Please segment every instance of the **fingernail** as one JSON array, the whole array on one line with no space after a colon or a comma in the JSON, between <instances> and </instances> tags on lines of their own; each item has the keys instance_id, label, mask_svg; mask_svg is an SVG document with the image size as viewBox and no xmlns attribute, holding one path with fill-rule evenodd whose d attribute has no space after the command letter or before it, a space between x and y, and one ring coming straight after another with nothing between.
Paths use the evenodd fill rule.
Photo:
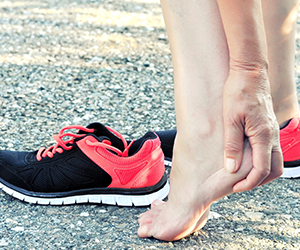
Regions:
<instances>
[{"instance_id":1,"label":"fingernail","mask_svg":"<svg viewBox=\"0 0 300 250\"><path fill-rule=\"evenodd\" d=\"M235 160L231 158L227 158L226 161L226 171L229 173L234 173L236 168L236 162Z\"/></svg>"}]
</instances>

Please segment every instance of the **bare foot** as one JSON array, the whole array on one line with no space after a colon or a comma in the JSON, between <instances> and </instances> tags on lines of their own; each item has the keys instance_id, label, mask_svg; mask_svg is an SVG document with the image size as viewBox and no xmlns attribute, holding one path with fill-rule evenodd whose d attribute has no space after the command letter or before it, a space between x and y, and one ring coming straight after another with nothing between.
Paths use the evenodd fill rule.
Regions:
<instances>
[{"instance_id":1,"label":"bare foot","mask_svg":"<svg viewBox=\"0 0 300 250\"><path fill-rule=\"evenodd\" d=\"M202 228L205 224L208 218L210 205L215 201L233 192L233 186L239 181L245 178L252 168L252 152L248 142L245 142L244 155L241 167L235 174L228 174L223 166L223 160L219 157L223 155L223 149L219 150L211 149L191 158L189 149L185 150L183 148L174 150L174 162L171 172L170 183L171 187L168 202L154 201L150 210L141 215L139 221L140 226L137 233L141 237L152 237L167 241L171 241L178 240ZM176 152L182 152L177 155Z\"/></svg>"}]
</instances>

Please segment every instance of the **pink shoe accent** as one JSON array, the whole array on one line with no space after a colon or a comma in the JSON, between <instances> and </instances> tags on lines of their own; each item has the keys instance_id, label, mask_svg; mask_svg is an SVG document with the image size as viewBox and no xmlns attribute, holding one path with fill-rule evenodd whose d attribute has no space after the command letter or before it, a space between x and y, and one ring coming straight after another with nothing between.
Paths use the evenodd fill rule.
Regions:
<instances>
[{"instance_id":1,"label":"pink shoe accent","mask_svg":"<svg viewBox=\"0 0 300 250\"><path fill-rule=\"evenodd\" d=\"M88 136L76 142L78 146L84 154L105 171L112 177L112 181L108 188L140 188L152 186L158 183L164 175L164 156L160 146L160 142L159 138L148 140L144 142L144 143L137 153L131 156L126 157L118 152L118 155L111 152L112 149L105 146L99 145L101 144L94 136ZM128 152L128 149L123 150Z\"/></svg>"},{"instance_id":2,"label":"pink shoe accent","mask_svg":"<svg viewBox=\"0 0 300 250\"><path fill-rule=\"evenodd\" d=\"M280 143L283 155L284 162L300 160L300 119L298 118L293 118L286 127L280 130Z\"/></svg>"}]
</instances>

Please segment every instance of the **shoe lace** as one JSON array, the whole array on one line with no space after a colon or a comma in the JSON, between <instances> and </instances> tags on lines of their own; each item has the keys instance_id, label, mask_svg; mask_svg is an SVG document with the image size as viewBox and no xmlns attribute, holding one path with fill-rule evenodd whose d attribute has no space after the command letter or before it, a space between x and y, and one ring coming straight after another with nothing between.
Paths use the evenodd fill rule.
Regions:
<instances>
[{"instance_id":1,"label":"shoe lace","mask_svg":"<svg viewBox=\"0 0 300 250\"><path fill-rule=\"evenodd\" d=\"M86 140L86 143L91 146L96 146L103 147L114 152L119 156L124 157L128 157L129 150L131 146L134 142L136 140L133 140L128 144L124 137L118 132L115 130L107 126L106 127L107 129L121 139L123 143L124 147L124 151L122 151L117 148L113 146L111 146L111 142L107 140L103 140L102 142L93 142L89 140Z\"/></svg>"},{"instance_id":2,"label":"shoe lace","mask_svg":"<svg viewBox=\"0 0 300 250\"><path fill-rule=\"evenodd\" d=\"M52 158L56 152L61 153L63 152L63 149L68 150L72 149L72 145L75 138L79 138L85 136L85 134L82 134L64 133L66 131L64 130L75 129L81 130L85 132L90 133L94 132L94 129L89 129L82 126L76 125L72 126L67 126L61 130L60 131L58 135L53 135L53 137L57 143L56 145L51 146L46 149L45 147L40 148L37 153L36 158L39 162L40 160L41 162L42 158L49 156L48 157ZM63 138L67 136L72 138L71 139L64 141Z\"/></svg>"},{"instance_id":3,"label":"shoe lace","mask_svg":"<svg viewBox=\"0 0 300 250\"><path fill-rule=\"evenodd\" d=\"M58 152L59 153L63 153L64 150L68 150L72 149L72 145L74 141L75 138L79 138L85 136L85 134L81 134L65 133L64 134L65 130L76 129L89 133L95 132L94 131L94 129L89 129L85 127L77 125L72 125L74 126L68 126L64 128L60 131L58 135L53 135L53 137L57 143L56 145L53 145L47 148L43 147L38 150L36 157L37 160L40 161L44 158L48 156L48 157L53 158L54 154ZM126 140L125 139L120 133L109 127L106 127L109 131L113 133L121 139L124 145L124 150L123 152L120 150L112 146L110 141L105 139L101 142L92 142L89 140L86 141L88 145L93 146L98 146L103 147L117 153L117 155L124 157L128 157L128 152L130 147L134 141L134 140L128 145ZM67 136L72 138L68 140L64 141L63 138Z\"/></svg>"}]
</instances>

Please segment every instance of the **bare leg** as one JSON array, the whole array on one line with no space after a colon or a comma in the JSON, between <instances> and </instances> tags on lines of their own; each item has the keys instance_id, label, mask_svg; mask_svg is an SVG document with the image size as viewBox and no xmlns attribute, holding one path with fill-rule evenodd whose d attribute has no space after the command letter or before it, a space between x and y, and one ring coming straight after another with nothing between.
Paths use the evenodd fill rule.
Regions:
<instances>
[{"instance_id":1,"label":"bare leg","mask_svg":"<svg viewBox=\"0 0 300 250\"><path fill-rule=\"evenodd\" d=\"M232 192L233 185L247 175L252 167L251 150L246 142L245 152L241 168L234 174L227 173L223 167L223 125L222 110L223 86L228 76L229 62L227 44L219 11L216 1L180 0L161 0L162 6L170 42L174 69L175 91L175 103L177 119L177 127L178 131L174 149L173 166L171 172L171 188L168 203L155 202L150 210L142 215L139 221L140 225L138 233L141 237L153 237L165 240L176 240L186 236L204 226L207 219L209 206L214 201Z\"/></svg>"},{"instance_id":2,"label":"bare leg","mask_svg":"<svg viewBox=\"0 0 300 250\"><path fill-rule=\"evenodd\" d=\"M299 117L299 108L298 104L294 72L295 40L295 30L298 8L298 0L290 0L286 1L278 0L263 0L262 3L265 28L267 40L268 48L269 72L269 77L271 85L271 91L274 110L279 124L281 124L293 117Z\"/></svg>"}]
</instances>

